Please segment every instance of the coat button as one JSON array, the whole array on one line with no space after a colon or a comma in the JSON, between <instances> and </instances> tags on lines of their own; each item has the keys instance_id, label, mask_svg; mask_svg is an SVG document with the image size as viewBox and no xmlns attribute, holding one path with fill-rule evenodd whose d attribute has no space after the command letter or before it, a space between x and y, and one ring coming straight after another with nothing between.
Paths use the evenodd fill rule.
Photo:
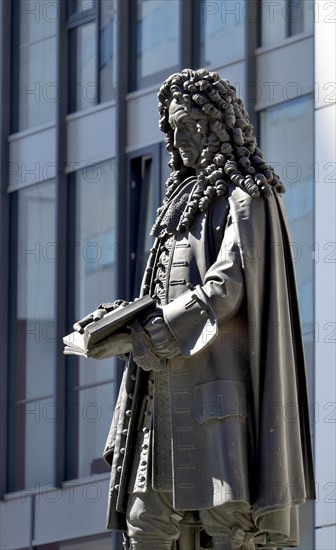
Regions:
<instances>
[{"instance_id":1,"label":"coat button","mask_svg":"<svg viewBox=\"0 0 336 550\"><path fill-rule=\"evenodd\" d=\"M131 378L134 382L136 380L136 376L137 375L133 374L132 373Z\"/></svg>"},{"instance_id":2,"label":"coat button","mask_svg":"<svg viewBox=\"0 0 336 550\"><path fill-rule=\"evenodd\" d=\"M207 315L207 312L205 310L201 310L200 313L201 316L203 317Z\"/></svg>"},{"instance_id":3,"label":"coat button","mask_svg":"<svg viewBox=\"0 0 336 550\"><path fill-rule=\"evenodd\" d=\"M130 417L131 415L131 410L127 410L125 414L126 414L126 416Z\"/></svg>"},{"instance_id":4,"label":"coat button","mask_svg":"<svg viewBox=\"0 0 336 550\"><path fill-rule=\"evenodd\" d=\"M120 451L121 454L124 454L125 452L125 448L121 448Z\"/></svg>"},{"instance_id":5,"label":"coat button","mask_svg":"<svg viewBox=\"0 0 336 550\"><path fill-rule=\"evenodd\" d=\"M123 435L126 436L128 432L127 428L126 430L125 428L122 432Z\"/></svg>"},{"instance_id":6,"label":"coat button","mask_svg":"<svg viewBox=\"0 0 336 550\"><path fill-rule=\"evenodd\" d=\"M149 428L148 427L144 427L142 431L144 432L142 433L148 433L149 432Z\"/></svg>"},{"instance_id":7,"label":"coat button","mask_svg":"<svg viewBox=\"0 0 336 550\"><path fill-rule=\"evenodd\" d=\"M116 484L114 488L117 492L119 490L120 486L118 483L117 486Z\"/></svg>"},{"instance_id":8,"label":"coat button","mask_svg":"<svg viewBox=\"0 0 336 550\"><path fill-rule=\"evenodd\" d=\"M123 466L118 466L117 468L117 472L121 473L123 468L121 467Z\"/></svg>"},{"instance_id":9,"label":"coat button","mask_svg":"<svg viewBox=\"0 0 336 550\"><path fill-rule=\"evenodd\" d=\"M146 410L145 413L146 416L150 416L151 415L151 411L150 410Z\"/></svg>"},{"instance_id":10,"label":"coat button","mask_svg":"<svg viewBox=\"0 0 336 550\"><path fill-rule=\"evenodd\" d=\"M131 400L132 400L134 396L133 393L129 393L131 394L128 394L128 398Z\"/></svg>"}]
</instances>

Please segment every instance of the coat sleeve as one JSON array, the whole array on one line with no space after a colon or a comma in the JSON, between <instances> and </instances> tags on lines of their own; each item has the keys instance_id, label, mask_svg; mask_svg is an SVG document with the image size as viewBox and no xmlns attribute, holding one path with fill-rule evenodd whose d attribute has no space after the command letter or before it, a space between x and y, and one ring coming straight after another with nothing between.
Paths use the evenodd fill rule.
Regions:
<instances>
[{"instance_id":1,"label":"coat sleeve","mask_svg":"<svg viewBox=\"0 0 336 550\"><path fill-rule=\"evenodd\" d=\"M184 357L189 357L202 350L212 342L218 333L218 326L232 318L237 312L241 304L244 294L244 278L238 239L234 225L229 214L220 250L216 260L206 273L203 284L198 286L194 289L190 290L163 307L164 319L178 344Z\"/></svg>"}]
</instances>

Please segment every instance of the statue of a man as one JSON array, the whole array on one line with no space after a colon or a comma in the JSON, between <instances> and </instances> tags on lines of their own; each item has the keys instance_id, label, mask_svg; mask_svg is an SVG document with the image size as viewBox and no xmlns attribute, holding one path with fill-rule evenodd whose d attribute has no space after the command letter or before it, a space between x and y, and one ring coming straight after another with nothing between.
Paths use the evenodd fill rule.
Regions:
<instances>
[{"instance_id":1,"label":"statue of a man","mask_svg":"<svg viewBox=\"0 0 336 550\"><path fill-rule=\"evenodd\" d=\"M172 172L166 183L166 195L157 215L152 232L156 239L148 260L141 291L155 298L158 308L134 325L122 351L133 350L127 362L104 456L112 468L107 527L127 531L131 549L171 549L180 534L180 527L192 510L216 550L270 548L298 545L297 505L314 497L312 463L304 359L294 274L287 226L280 195L284 187L258 147L248 115L233 86L214 72L188 70L169 76L159 91L160 128L165 134ZM112 348L97 349L97 357L117 353Z\"/></svg>"}]
</instances>

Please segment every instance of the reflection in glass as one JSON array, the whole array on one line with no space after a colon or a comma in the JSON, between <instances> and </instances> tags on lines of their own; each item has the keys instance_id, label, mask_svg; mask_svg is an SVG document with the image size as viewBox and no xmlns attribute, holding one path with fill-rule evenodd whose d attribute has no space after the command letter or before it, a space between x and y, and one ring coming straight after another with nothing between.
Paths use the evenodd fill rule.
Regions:
<instances>
[{"instance_id":1,"label":"reflection in glass","mask_svg":"<svg viewBox=\"0 0 336 550\"><path fill-rule=\"evenodd\" d=\"M18 192L17 290L16 331L12 335L14 348L12 352L14 359L11 382L13 398L16 402L15 414L11 420L15 427L15 443L12 449L11 468L16 468L15 483L20 485L12 488L33 487L52 482L54 477L54 462L55 450L54 433L56 414L54 399L55 385L55 356L56 346L55 331L56 327L55 312L55 270L57 255L55 243L55 219L56 203L55 182L45 182L25 189ZM40 446L43 441L45 458L42 465L36 462L36 449Z\"/></svg>"},{"instance_id":2,"label":"reflection in glass","mask_svg":"<svg viewBox=\"0 0 336 550\"><path fill-rule=\"evenodd\" d=\"M19 399L30 399L52 394L54 389L55 321L55 266L57 255L55 244L55 182L44 182L43 184L35 185L19 192L18 220L19 224L18 233L18 287L17 291L18 299L17 312L18 334L21 352L19 356L22 361L26 378L24 391Z\"/></svg>"},{"instance_id":3,"label":"reflection in glass","mask_svg":"<svg viewBox=\"0 0 336 550\"><path fill-rule=\"evenodd\" d=\"M54 429L57 417L60 411L56 409L54 397L50 396L49 398L27 403L18 408L26 424L22 427L25 434L25 486L28 488L39 488L48 484L53 484L54 477L55 457L55 438ZM43 444L43 460L37 460L37 449L41 448ZM46 363L45 368L49 368Z\"/></svg>"},{"instance_id":4,"label":"reflection in glass","mask_svg":"<svg viewBox=\"0 0 336 550\"><path fill-rule=\"evenodd\" d=\"M100 37L100 101L102 102L115 99L116 93L115 70L115 56L116 46L115 42L116 38L115 11L115 7L113 3L105 1L101 3Z\"/></svg>"},{"instance_id":5,"label":"reflection in glass","mask_svg":"<svg viewBox=\"0 0 336 550\"><path fill-rule=\"evenodd\" d=\"M20 39L19 62L19 92L18 96L19 106L19 130L22 130L54 121L56 116L56 104L58 96L58 91L56 73L56 33L59 14L56 1L47 0L43 3L30 0L24 0L20 5Z\"/></svg>"},{"instance_id":6,"label":"reflection in glass","mask_svg":"<svg viewBox=\"0 0 336 550\"><path fill-rule=\"evenodd\" d=\"M137 57L138 88L152 84L161 78L162 72L166 76L176 68L179 62L180 10L180 4L179 0L171 0L167 2L160 0L138 0Z\"/></svg>"},{"instance_id":7,"label":"reflection in glass","mask_svg":"<svg viewBox=\"0 0 336 550\"><path fill-rule=\"evenodd\" d=\"M114 160L85 168L77 173L76 192L77 209L76 224L76 272L75 276L76 304L76 318L79 319L85 316L88 312L93 311L103 302L116 300L116 257L117 253L116 230L116 169ZM83 358L80 362L80 385L96 383L113 378L113 359L101 362Z\"/></svg>"},{"instance_id":8,"label":"reflection in glass","mask_svg":"<svg viewBox=\"0 0 336 550\"><path fill-rule=\"evenodd\" d=\"M285 185L287 190L283 197L291 232L291 243L296 272L303 330L307 334L312 331L313 315L313 264L312 260L313 240L313 128L313 101L310 95L300 99L271 107L261 113L261 144L266 159L280 176Z\"/></svg>"},{"instance_id":9,"label":"reflection in glass","mask_svg":"<svg viewBox=\"0 0 336 550\"><path fill-rule=\"evenodd\" d=\"M202 0L201 7L201 66L210 66L217 68L243 58L244 54L245 40L244 23L246 19L245 12L246 5L244 0L231 0L224 2L210 2L206 0Z\"/></svg>"},{"instance_id":10,"label":"reflection in glass","mask_svg":"<svg viewBox=\"0 0 336 550\"><path fill-rule=\"evenodd\" d=\"M113 403L114 383L112 382L85 389L78 391L78 417L79 421L78 444L78 477L85 477L106 471L107 467L102 459L102 455L111 420L113 409Z\"/></svg>"},{"instance_id":11,"label":"reflection in glass","mask_svg":"<svg viewBox=\"0 0 336 550\"><path fill-rule=\"evenodd\" d=\"M261 5L262 12L261 31L261 46L270 46L282 41L286 38L286 10L287 0L279 0L275 2L262 2Z\"/></svg>"},{"instance_id":12,"label":"reflection in glass","mask_svg":"<svg viewBox=\"0 0 336 550\"><path fill-rule=\"evenodd\" d=\"M116 207L117 201L116 168L114 160L84 168L76 173L76 194L75 273L75 317L78 319L95 310L101 303L116 299L116 258L117 252L116 229ZM78 373L72 389L74 402L78 408L74 413L75 438L78 437L78 443L73 442L78 451L77 463L74 468L77 478L100 472L105 466L100 459L111 418L113 402L113 381L115 377L116 360L113 358L102 361L78 358ZM92 416L94 410L100 409L102 414L94 418Z\"/></svg>"},{"instance_id":13,"label":"reflection in glass","mask_svg":"<svg viewBox=\"0 0 336 550\"><path fill-rule=\"evenodd\" d=\"M76 91L76 110L86 109L91 107L97 103L97 87L96 76L97 54L95 35L95 22L78 27L75 32L76 32L76 60L77 62L76 81L72 83L75 87Z\"/></svg>"},{"instance_id":14,"label":"reflection in glass","mask_svg":"<svg viewBox=\"0 0 336 550\"><path fill-rule=\"evenodd\" d=\"M68 15L71 15L95 8L97 5L99 0L67 0L67 5ZM101 3L104 3L108 0L103 0L105 1Z\"/></svg>"}]
</instances>

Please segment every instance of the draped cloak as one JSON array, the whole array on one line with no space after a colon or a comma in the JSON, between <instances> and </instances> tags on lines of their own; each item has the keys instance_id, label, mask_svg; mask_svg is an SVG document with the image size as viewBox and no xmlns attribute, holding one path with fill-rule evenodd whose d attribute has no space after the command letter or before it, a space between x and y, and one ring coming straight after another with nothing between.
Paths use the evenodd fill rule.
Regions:
<instances>
[{"instance_id":1,"label":"draped cloak","mask_svg":"<svg viewBox=\"0 0 336 550\"><path fill-rule=\"evenodd\" d=\"M175 235L176 244L170 262L168 279L184 281L193 286L189 289L173 285L167 289L167 306L163 307L165 319L181 350L181 355L168 362L170 386L172 433L173 499L176 510L199 510L230 501L249 505L257 530L267 533L267 546L294 546L298 545L297 505L315 497L304 356L294 271L286 219L281 199L275 190L269 198L253 198L230 183L228 196L216 200L207 212L199 213L188 231ZM125 514L129 479L139 423L149 374L142 370L130 359L126 366L103 457L112 466L107 519L108 529L126 530ZM151 251L143 283L143 292L148 291L159 244L159 238ZM182 269L180 258L187 258Z\"/></svg>"}]
</instances>

